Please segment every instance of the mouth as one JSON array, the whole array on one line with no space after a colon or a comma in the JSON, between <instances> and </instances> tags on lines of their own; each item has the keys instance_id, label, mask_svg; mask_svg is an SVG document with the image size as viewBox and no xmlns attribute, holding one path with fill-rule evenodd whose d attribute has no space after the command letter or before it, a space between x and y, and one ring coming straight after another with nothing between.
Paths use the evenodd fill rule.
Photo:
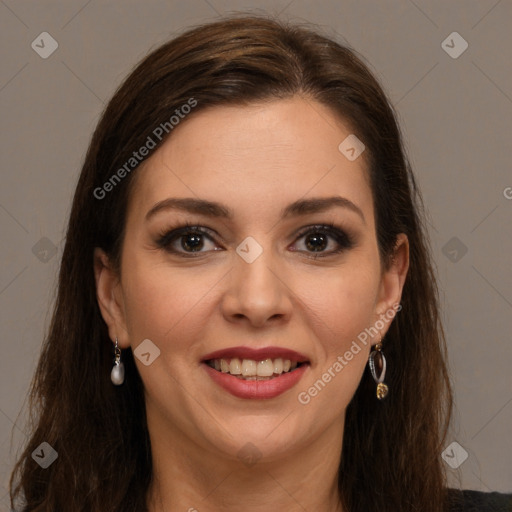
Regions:
<instances>
[{"instance_id":1,"label":"mouth","mask_svg":"<svg viewBox=\"0 0 512 512\"><path fill-rule=\"evenodd\" d=\"M301 379L310 363L307 357L292 350L276 347L268 347L260 349L255 349L247 347L235 347L214 352L205 356L201 362L213 381L232 394L240 398L266 399L275 397L291 388Z\"/></svg>"},{"instance_id":2,"label":"mouth","mask_svg":"<svg viewBox=\"0 0 512 512\"><path fill-rule=\"evenodd\" d=\"M219 358L203 361L209 366L219 372L223 373L227 373L239 379L248 381L255 380L259 381L268 380L278 377L283 374L291 373L303 365L308 364L307 362L300 362L295 360L279 358L267 358L263 360L247 359L236 358Z\"/></svg>"}]
</instances>

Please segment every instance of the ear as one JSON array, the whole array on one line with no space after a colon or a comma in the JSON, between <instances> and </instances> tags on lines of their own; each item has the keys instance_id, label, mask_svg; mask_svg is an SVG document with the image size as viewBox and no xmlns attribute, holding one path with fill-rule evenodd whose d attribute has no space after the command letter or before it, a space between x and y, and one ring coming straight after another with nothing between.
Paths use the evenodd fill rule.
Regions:
<instances>
[{"instance_id":1,"label":"ear","mask_svg":"<svg viewBox=\"0 0 512 512\"><path fill-rule=\"evenodd\" d=\"M98 303L102 316L108 327L110 337L113 342L117 336L120 348L126 348L130 345L127 332L124 307L120 277L113 269L108 257L103 250L99 248L95 248L94 253L94 270L96 286L96 294Z\"/></svg>"},{"instance_id":2,"label":"ear","mask_svg":"<svg viewBox=\"0 0 512 512\"><path fill-rule=\"evenodd\" d=\"M377 315L375 321L380 320L384 322L385 326L380 332L381 336L384 337L390 325L401 299L402 292L409 266L409 244L407 236L401 232L397 237L394 252L389 268L383 271L375 310ZM381 317L387 313L389 316Z\"/></svg>"}]
</instances>

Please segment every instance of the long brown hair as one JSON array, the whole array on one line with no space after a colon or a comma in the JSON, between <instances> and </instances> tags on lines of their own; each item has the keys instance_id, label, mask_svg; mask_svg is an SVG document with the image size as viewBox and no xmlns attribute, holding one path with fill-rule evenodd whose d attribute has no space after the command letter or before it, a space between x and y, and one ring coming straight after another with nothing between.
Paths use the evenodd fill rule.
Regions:
<instances>
[{"instance_id":1,"label":"long brown hair","mask_svg":"<svg viewBox=\"0 0 512 512\"><path fill-rule=\"evenodd\" d=\"M242 105L258 100L285 98L300 94L327 106L349 124L358 138L364 141L373 196L379 252L383 266L391 262L398 233L406 233L410 244L410 265L402 296L402 308L391 324L385 340L390 396L382 403L376 401L374 383L367 369L347 410L338 488L346 510L353 512L376 510L384 512L442 512L445 498L445 478L440 456L452 409L452 394L446 363L446 348L422 200L408 161L394 111L380 85L355 51L307 27L251 16L233 16L189 30L153 51L137 66L112 97L92 137L75 192L60 271L55 309L30 392L32 433L10 479L12 508L19 502L24 512L59 511L140 512L146 510L146 495L152 472L150 444L146 423L142 383L130 350L125 351L126 382L116 389L109 380L114 351L97 304L93 268L93 249L101 246L119 265L128 199L137 167L114 182L112 178L147 141L148 137L193 97L197 103L191 115L209 106L233 104ZM45 440L58 452L58 460L45 470L33 461L30 453Z\"/></svg>"}]
</instances>

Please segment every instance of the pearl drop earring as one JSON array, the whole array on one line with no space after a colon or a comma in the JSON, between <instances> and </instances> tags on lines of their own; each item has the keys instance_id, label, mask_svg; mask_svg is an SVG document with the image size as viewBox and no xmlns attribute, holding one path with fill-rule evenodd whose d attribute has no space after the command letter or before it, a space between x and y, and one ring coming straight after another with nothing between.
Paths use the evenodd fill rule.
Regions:
<instances>
[{"instance_id":1,"label":"pearl drop earring","mask_svg":"<svg viewBox=\"0 0 512 512\"><path fill-rule=\"evenodd\" d=\"M121 361L121 350L118 345L118 339L116 336L115 345L115 356L114 365L111 372L111 379L113 384L117 386L122 385L124 381L125 376L125 372L124 365Z\"/></svg>"}]
</instances>

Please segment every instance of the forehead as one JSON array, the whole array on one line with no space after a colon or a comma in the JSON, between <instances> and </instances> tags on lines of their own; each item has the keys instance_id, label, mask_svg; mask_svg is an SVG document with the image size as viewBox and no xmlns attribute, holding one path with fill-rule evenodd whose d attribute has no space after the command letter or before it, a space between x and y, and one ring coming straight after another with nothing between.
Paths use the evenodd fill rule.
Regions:
<instances>
[{"instance_id":1,"label":"forehead","mask_svg":"<svg viewBox=\"0 0 512 512\"><path fill-rule=\"evenodd\" d=\"M276 100L244 106L223 106L211 107L195 113L175 128L170 137L138 168L128 215L143 216L156 203L168 197L195 197L217 201L228 205L240 219L267 216L282 210L282 206L303 197L313 196L342 195L360 206L367 218L373 218L373 209L364 150L356 160L349 160L339 148L340 144L352 134L350 126L322 104L310 99L296 97L285 100Z\"/></svg>"}]
</instances>

